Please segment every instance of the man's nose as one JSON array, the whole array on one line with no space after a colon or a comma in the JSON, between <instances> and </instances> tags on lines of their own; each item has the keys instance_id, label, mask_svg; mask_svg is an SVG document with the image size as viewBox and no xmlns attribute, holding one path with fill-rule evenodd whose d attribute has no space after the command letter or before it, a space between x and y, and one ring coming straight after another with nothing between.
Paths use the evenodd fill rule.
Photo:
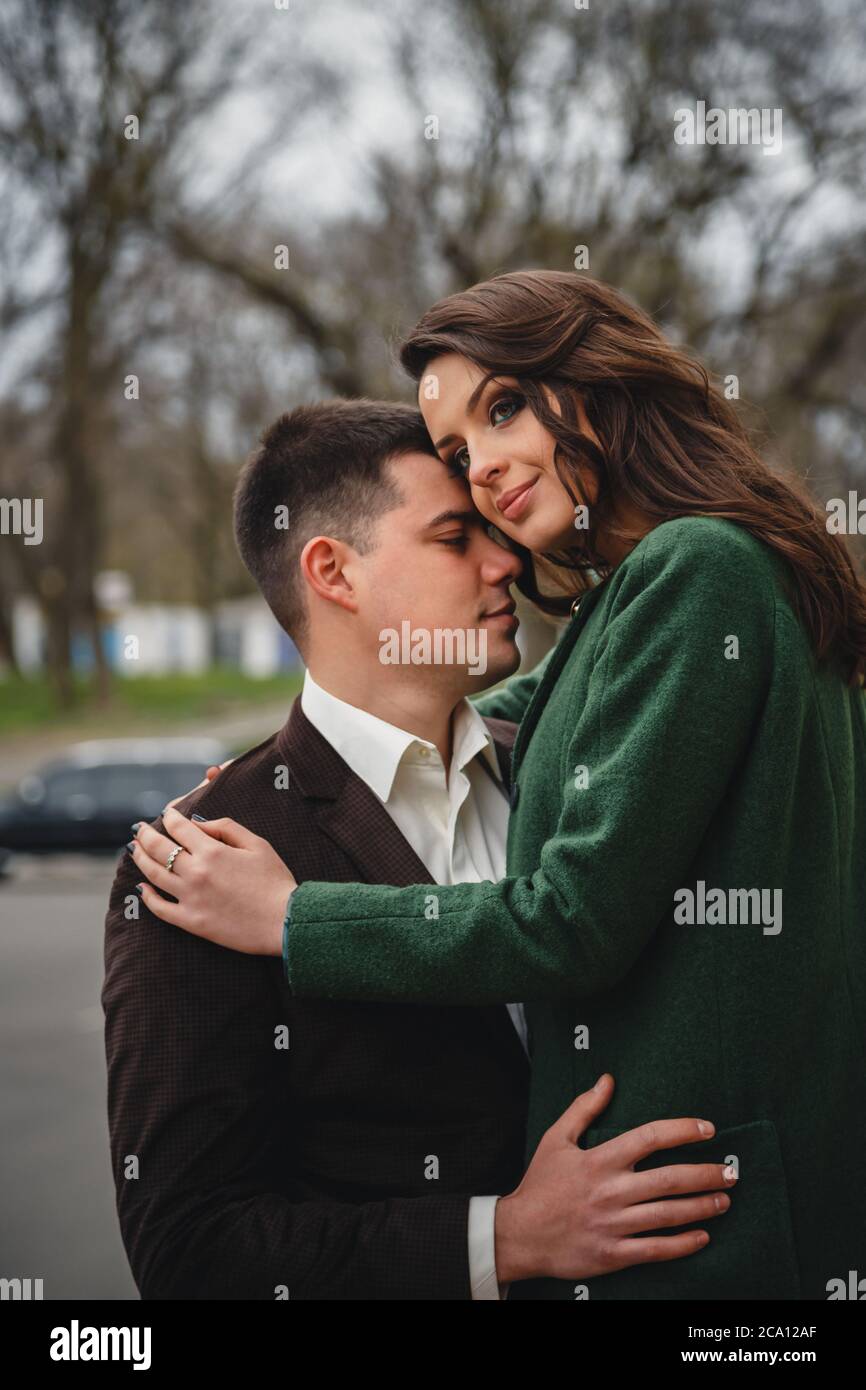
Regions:
<instances>
[{"instance_id":1,"label":"man's nose","mask_svg":"<svg viewBox=\"0 0 866 1390\"><path fill-rule=\"evenodd\" d=\"M494 540L487 538L491 548L484 561L482 577L485 582L494 585L509 584L515 581L520 575L524 565L519 556L512 550L504 547Z\"/></svg>"}]
</instances>

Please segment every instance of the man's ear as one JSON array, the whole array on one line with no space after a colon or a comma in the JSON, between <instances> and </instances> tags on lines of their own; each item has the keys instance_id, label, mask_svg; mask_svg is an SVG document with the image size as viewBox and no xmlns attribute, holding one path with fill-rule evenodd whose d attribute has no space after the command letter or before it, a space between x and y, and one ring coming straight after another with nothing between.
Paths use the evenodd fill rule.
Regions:
<instances>
[{"instance_id":1,"label":"man's ear","mask_svg":"<svg viewBox=\"0 0 866 1390\"><path fill-rule=\"evenodd\" d=\"M358 597L354 583L353 566L355 551L345 543L326 536L317 536L308 541L301 552L300 567L303 579L313 593L323 600L334 603L353 613L358 609Z\"/></svg>"}]
</instances>

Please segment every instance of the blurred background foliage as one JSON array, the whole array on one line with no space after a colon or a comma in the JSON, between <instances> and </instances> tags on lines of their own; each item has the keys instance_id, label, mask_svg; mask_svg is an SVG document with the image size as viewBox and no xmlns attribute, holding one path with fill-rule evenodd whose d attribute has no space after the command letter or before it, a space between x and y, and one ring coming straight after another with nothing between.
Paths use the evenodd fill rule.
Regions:
<instances>
[{"instance_id":1,"label":"blurred background foliage","mask_svg":"<svg viewBox=\"0 0 866 1390\"><path fill-rule=\"evenodd\" d=\"M107 703L115 680L97 639L101 618L93 581L107 567L130 573L140 600L192 602L205 610L253 588L234 553L229 502L237 468L263 426L300 400L335 394L412 397L394 361L393 343L433 299L505 268L573 268L576 246L588 247L589 272L624 289L722 377L737 374L742 403L770 461L807 475L819 500L864 485L866 298L866 14L859 0L592 0L587 10L561 0L384 0L375 6L293 0L281 11L268 0L5 0L0 21L0 496L45 498L45 539L39 547L0 537L0 660L12 682L11 606L17 594L31 594L48 624L48 674L55 701ZM784 144L777 156L751 146L676 146L674 112L701 99L710 105L782 108ZM87 633L96 653L93 677L82 684L70 666L71 635ZM288 247L289 268L275 269L275 247ZM125 380L139 378L139 399L126 399ZM126 138L128 115L138 117L138 139Z\"/></svg>"}]
</instances>

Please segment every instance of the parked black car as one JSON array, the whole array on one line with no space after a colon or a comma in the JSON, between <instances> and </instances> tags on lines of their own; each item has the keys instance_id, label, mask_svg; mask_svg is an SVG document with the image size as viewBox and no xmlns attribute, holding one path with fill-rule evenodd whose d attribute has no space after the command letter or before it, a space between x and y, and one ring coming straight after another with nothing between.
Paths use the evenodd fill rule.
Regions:
<instances>
[{"instance_id":1,"label":"parked black car","mask_svg":"<svg viewBox=\"0 0 866 1390\"><path fill-rule=\"evenodd\" d=\"M193 788L202 780L208 765L220 763L231 755L218 740L198 738L143 739L88 741L73 746L67 753L22 779L13 794L0 799L0 860L7 858L11 849L33 853L78 850L119 850L131 837L131 824L138 820L152 820L161 813L167 802Z\"/></svg>"}]
</instances>

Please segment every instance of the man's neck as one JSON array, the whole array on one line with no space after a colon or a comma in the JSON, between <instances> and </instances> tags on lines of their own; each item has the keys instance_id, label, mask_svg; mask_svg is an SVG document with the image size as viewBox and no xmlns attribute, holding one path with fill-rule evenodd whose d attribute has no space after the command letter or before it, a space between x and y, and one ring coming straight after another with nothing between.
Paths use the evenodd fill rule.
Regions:
<instances>
[{"instance_id":1,"label":"man's neck","mask_svg":"<svg viewBox=\"0 0 866 1390\"><path fill-rule=\"evenodd\" d=\"M372 674L359 665L349 673L341 664L318 659L312 654L308 662L310 677L327 693L421 739L434 744L439 752L447 774L450 767L453 743L452 734L453 713L462 696L437 688L435 682L424 683L422 679L399 679L395 667L378 667ZM423 675L413 670L412 676Z\"/></svg>"}]
</instances>

